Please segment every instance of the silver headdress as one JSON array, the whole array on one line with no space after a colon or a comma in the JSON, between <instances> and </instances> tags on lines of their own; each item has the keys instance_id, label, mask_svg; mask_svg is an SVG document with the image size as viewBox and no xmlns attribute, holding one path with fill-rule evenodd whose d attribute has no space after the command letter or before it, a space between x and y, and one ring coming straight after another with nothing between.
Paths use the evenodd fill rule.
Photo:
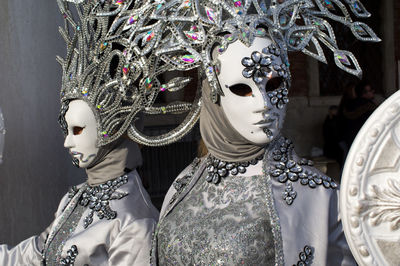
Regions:
<instances>
[{"instance_id":1,"label":"silver headdress","mask_svg":"<svg viewBox=\"0 0 400 266\"><path fill-rule=\"evenodd\" d=\"M62 99L82 98L87 100L97 108L98 116L102 128L99 130L102 145L114 140L127 130L128 136L137 142L147 145L164 145L176 140L188 132L198 119L201 100L198 96L193 103L181 103L158 107L152 106L157 94L183 89L190 79L180 71L199 69L198 79L207 78L212 88L211 97L215 103L222 93L216 77L218 63L212 59L212 51L216 48L222 53L230 44L238 40L249 46L256 36L269 36L281 50L281 57L288 67L287 51L300 51L321 61L327 63L321 44L332 51L336 65L347 72L360 77L362 72L357 60L351 52L338 49L334 31L328 20L338 22L350 28L356 38L363 41L380 41L372 29L363 22L353 21L349 11L358 19L371 16L358 0L175 0L151 0L147 1L117 0L68 0L76 4L81 23L74 22L65 0L58 0L62 12L74 34L70 35L64 30L60 30L68 45L68 52L66 60L61 61L64 71ZM189 112L182 124L172 131L160 136L146 136L137 130L131 120L140 111L150 114L173 112ZM174 71L176 77L167 82L162 82L165 74ZM112 69L112 61L116 60L117 68Z\"/></svg>"},{"instance_id":2,"label":"silver headdress","mask_svg":"<svg viewBox=\"0 0 400 266\"><path fill-rule=\"evenodd\" d=\"M67 54L65 59L56 57L63 69L61 96L62 105L59 120L65 134L66 128L64 116L68 109L69 100L80 99L86 101L92 109L98 123L98 145L103 146L116 140L128 131L130 136L136 140L136 134L140 134L134 124L134 119L141 111L148 114L157 114L189 112L186 118L177 128L161 136L143 137L148 145L162 145L175 141L186 134L195 124L198 118L200 109L200 96L196 98L194 103L179 102L163 106L152 106L159 91L173 92L183 88L191 79L187 77L177 77L163 83L156 77L175 68L167 67L155 69L159 60L151 50L159 38L154 35L146 25L149 21L153 5L149 3L119 0L112 1L72 0L57 0L61 12L65 20L65 27L59 29L62 36L67 44ZM136 22L141 31L137 32L133 26Z\"/></svg>"}]
</instances>

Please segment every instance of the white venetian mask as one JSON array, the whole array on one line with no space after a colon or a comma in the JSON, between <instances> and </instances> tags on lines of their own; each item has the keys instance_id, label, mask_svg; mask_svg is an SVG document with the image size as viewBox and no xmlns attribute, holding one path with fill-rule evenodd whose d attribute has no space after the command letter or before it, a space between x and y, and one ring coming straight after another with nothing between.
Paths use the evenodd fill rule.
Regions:
<instances>
[{"instance_id":1,"label":"white venetian mask","mask_svg":"<svg viewBox=\"0 0 400 266\"><path fill-rule=\"evenodd\" d=\"M69 108L65 115L65 120L68 126L68 133L65 138L64 147L69 149L71 155L72 155L74 163L78 165L81 168L87 168L94 160L99 150L97 146L97 123L93 112L87 103L82 100L74 100L69 103Z\"/></svg>"},{"instance_id":2,"label":"white venetian mask","mask_svg":"<svg viewBox=\"0 0 400 266\"><path fill-rule=\"evenodd\" d=\"M225 52L217 56L220 63L218 79L224 94L220 100L222 108L227 118L233 127L245 138L253 143L260 145L271 142L279 133L283 125L286 112L286 107L289 81L290 75L286 65L282 63L279 49L274 46L269 38L263 38L257 37L249 48L239 41L229 45Z\"/></svg>"}]
</instances>

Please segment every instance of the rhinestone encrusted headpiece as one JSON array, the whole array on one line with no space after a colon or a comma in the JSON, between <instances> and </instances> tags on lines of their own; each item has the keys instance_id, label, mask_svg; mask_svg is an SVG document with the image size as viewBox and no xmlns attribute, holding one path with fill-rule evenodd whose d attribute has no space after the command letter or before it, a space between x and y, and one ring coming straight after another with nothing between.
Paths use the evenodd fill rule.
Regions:
<instances>
[{"instance_id":1,"label":"rhinestone encrusted headpiece","mask_svg":"<svg viewBox=\"0 0 400 266\"><path fill-rule=\"evenodd\" d=\"M101 108L99 114L102 128L98 131L108 135L102 143L107 143L117 138L120 133L128 130L128 136L139 143L147 145L161 145L173 142L188 132L198 119L201 100L199 96L193 103L180 103L167 106L153 107L154 100L158 94L183 89L190 80L183 71L198 69L198 86L202 85L200 79L206 77L211 86L211 99L216 103L219 95L223 95L217 79L218 62L211 57L214 50L223 53L230 44L239 40L249 47L256 37L269 36L280 50L283 62L289 67L287 51L300 51L321 61L327 63L321 44L332 51L336 66L360 78L362 71L353 53L338 48L334 30L328 21L335 21L349 28L358 40L376 42L381 41L369 26L362 22L354 21L352 17L363 18L371 16L359 0L165 0L147 0L142 1L124 0L58 0L62 13L75 34L69 35L62 29L62 34L68 43L68 52L66 60L61 61L64 69L63 89L66 94L71 92L81 98L88 99ZM145 136L134 127L131 119L140 111L150 114L185 112L190 111L183 123L172 131L161 136L153 137ZM82 23L78 24L73 21L71 14L66 7L67 2L75 2ZM113 58L118 58L118 66L115 72L110 70ZM165 83L165 73L174 73L174 78Z\"/></svg>"},{"instance_id":2,"label":"rhinestone encrusted headpiece","mask_svg":"<svg viewBox=\"0 0 400 266\"><path fill-rule=\"evenodd\" d=\"M61 12L65 20L65 26L59 30L67 45L67 53L66 58L56 57L62 66L63 73L61 95L61 102L60 123L65 132L65 123L63 117L68 108L69 100L80 99L86 101L93 110L98 124L98 145L103 146L114 141L127 132L130 137L140 143L155 146L167 144L176 141L192 128L196 122L199 115L200 105L200 97L196 98L194 103L179 102L163 106L152 106L159 92L167 93L179 90L186 86L191 79L187 77L176 77L161 83L159 77L167 71L172 71L178 68L166 66L160 68L159 59L152 49L161 38L152 31L153 25L148 25L151 19L150 15L154 7L154 3L129 0L57 0ZM139 112L150 114L180 113L189 112L182 124L172 131L160 136L145 136L135 128L134 119Z\"/></svg>"},{"instance_id":3,"label":"rhinestone encrusted headpiece","mask_svg":"<svg viewBox=\"0 0 400 266\"><path fill-rule=\"evenodd\" d=\"M215 74L216 63L211 58L212 51L218 44L218 51L222 53L230 43L240 40L249 47L256 36L270 36L281 50L284 63L289 64L286 55L288 51L300 51L322 62L327 62L321 44L333 52L334 58L338 67L352 74L360 77L362 72L357 60L351 52L342 50L338 47L334 31L328 20L336 21L350 28L355 37L360 40L376 42L381 41L369 26L362 22L353 21L349 11L358 19L371 16L359 0L331 1L323 0L183 0L161 0L153 2L156 6L153 11L151 17L156 21L151 29L160 39L153 47L155 54L159 55L164 63L168 65L174 65L183 70L201 67L212 87L212 100L217 102L217 95L222 95Z\"/></svg>"}]
</instances>

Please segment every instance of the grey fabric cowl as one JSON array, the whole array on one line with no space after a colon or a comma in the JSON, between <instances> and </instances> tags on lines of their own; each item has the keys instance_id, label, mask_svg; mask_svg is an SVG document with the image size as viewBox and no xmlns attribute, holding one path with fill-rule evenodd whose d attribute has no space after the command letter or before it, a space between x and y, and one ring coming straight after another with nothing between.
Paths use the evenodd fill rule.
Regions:
<instances>
[{"instance_id":1,"label":"grey fabric cowl","mask_svg":"<svg viewBox=\"0 0 400 266\"><path fill-rule=\"evenodd\" d=\"M200 117L200 130L203 141L211 155L224 161L233 162L242 162L251 160L263 154L264 152L265 145L261 146L253 143L246 139L235 130L227 118L221 106L212 102L210 98L210 93L211 89L208 82L205 78L202 83L202 107Z\"/></svg>"},{"instance_id":2,"label":"grey fabric cowl","mask_svg":"<svg viewBox=\"0 0 400 266\"><path fill-rule=\"evenodd\" d=\"M109 146L103 147L100 149L97 158L91 166L86 169L86 171L88 178L87 182L91 186L95 186L116 178L123 175L125 172L125 168L130 168L128 169L133 170L142 164L142 159L141 155L140 150L137 144L129 140L125 139L121 139Z\"/></svg>"}]
</instances>

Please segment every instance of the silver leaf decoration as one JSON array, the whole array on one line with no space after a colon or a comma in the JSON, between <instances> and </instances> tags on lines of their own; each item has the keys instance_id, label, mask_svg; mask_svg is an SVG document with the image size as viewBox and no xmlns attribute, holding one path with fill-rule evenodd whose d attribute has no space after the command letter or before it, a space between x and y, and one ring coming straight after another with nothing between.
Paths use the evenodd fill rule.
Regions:
<instances>
[{"instance_id":1,"label":"silver leaf decoration","mask_svg":"<svg viewBox=\"0 0 400 266\"><path fill-rule=\"evenodd\" d=\"M360 22L356 22L352 23L350 28L355 37L360 40L365 41L376 42L380 42L381 40L369 26L364 23Z\"/></svg>"},{"instance_id":2,"label":"silver leaf decoration","mask_svg":"<svg viewBox=\"0 0 400 266\"><path fill-rule=\"evenodd\" d=\"M334 59L337 66L343 70L349 73L359 77L361 80L362 76L362 71L360 67L358 62L355 57L351 52L342 50L335 50L334 53ZM350 67L354 65L354 68Z\"/></svg>"}]
</instances>

